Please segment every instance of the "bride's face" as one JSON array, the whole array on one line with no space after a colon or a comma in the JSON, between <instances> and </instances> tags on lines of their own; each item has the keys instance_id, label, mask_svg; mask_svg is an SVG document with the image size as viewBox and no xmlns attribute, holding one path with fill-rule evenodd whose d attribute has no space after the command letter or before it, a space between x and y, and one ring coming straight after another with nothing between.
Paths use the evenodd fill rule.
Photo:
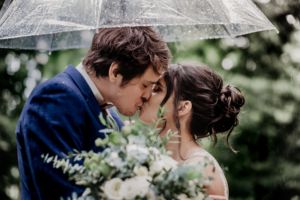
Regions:
<instances>
[{"instance_id":1,"label":"bride's face","mask_svg":"<svg viewBox=\"0 0 300 200\"><path fill-rule=\"evenodd\" d=\"M161 103L166 95L167 91L166 84L162 77L162 79L154 86L153 90L152 95L149 101L145 103L144 104L140 112L139 116L142 121L148 124L150 124L156 121L158 116L157 115ZM167 121L171 119L173 114L173 104L172 106L173 99L173 95L171 95L171 96L165 104L164 107L164 117Z\"/></svg>"}]
</instances>

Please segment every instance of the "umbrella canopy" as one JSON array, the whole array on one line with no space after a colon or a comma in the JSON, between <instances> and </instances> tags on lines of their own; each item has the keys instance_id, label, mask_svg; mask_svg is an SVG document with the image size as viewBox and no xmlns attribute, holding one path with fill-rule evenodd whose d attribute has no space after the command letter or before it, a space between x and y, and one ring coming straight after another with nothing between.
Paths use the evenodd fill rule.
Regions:
<instances>
[{"instance_id":1,"label":"umbrella canopy","mask_svg":"<svg viewBox=\"0 0 300 200\"><path fill-rule=\"evenodd\" d=\"M268 30L276 30L272 24L256 6L251 0L83 0L13 0L6 0L5 5L0 14L0 48L10 48L52 50L89 47L93 36L97 28L135 26L153 26L167 42L201 39L233 37L254 32Z\"/></svg>"}]
</instances>

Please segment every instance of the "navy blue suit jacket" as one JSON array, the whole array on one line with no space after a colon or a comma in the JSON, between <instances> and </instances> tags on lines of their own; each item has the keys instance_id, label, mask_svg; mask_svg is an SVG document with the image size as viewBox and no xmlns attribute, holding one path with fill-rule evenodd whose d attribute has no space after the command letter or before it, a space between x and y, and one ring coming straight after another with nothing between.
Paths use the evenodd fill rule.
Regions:
<instances>
[{"instance_id":1,"label":"navy blue suit jacket","mask_svg":"<svg viewBox=\"0 0 300 200\"><path fill-rule=\"evenodd\" d=\"M16 131L17 137L17 148L21 187L21 200L54 200L68 196L73 192L82 193L84 189L77 186L68 180L68 177L59 170L53 168L51 164L44 163L41 157L42 154L46 154L63 156L75 149L80 150L97 150L94 143L95 139L99 137L105 137L98 130L105 128L100 122L98 116L102 111L97 101L87 83L78 71L73 66L69 66L66 70L58 75L35 88L24 107L18 123ZM122 126L122 122L116 113L112 112L112 115L120 126Z\"/></svg>"}]
</instances>

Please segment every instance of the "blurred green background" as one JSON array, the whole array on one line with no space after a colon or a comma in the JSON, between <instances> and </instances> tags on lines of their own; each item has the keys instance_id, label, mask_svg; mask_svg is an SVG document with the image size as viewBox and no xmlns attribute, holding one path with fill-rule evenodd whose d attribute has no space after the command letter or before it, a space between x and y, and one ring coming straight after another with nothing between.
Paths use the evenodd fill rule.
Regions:
<instances>
[{"instance_id":1,"label":"blurred green background","mask_svg":"<svg viewBox=\"0 0 300 200\"><path fill-rule=\"evenodd\" d=\"M300 0L256 0L257 4L278 29L281 33L269 32L255 33L234 39L207 40L169 44L173 54L173 62L199 62L208 64L224 77L225 82L238 86L244 93L246 97L246 104L240 116L240 124L231 137L231 144L240 152L235 154L226 146L222 137L216 146L209 145L209 149L216 157L224 168L229 183L231 200L300 200L300 18ZM15 134L15 127L23 105L31 91L36 85L60 72L69 64L77 65L85 54L87 49L77 50L60 51L49 53L44 53L32 51L27 51L0 49L0 176L0 200L7 200L19 199L18 173ZM0 0L1 7L5 0Z\"/></svg>"}]
</instances>

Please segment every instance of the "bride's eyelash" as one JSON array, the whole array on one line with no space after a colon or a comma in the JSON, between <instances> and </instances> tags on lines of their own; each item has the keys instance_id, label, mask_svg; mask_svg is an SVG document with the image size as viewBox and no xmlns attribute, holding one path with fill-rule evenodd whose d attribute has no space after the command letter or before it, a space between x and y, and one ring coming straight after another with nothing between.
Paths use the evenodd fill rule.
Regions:
<instances>
[{"instance_id":1,"label":"bride's eyelash","mask_svg":"<svg viewBox=\"0 0 300 200\"><path fill-rule=\"evenodd\" d=\"M162 91L161 87L160 86L156 86L153 88L153 92L158 92Z\"/></svg>"}]
</instances>

